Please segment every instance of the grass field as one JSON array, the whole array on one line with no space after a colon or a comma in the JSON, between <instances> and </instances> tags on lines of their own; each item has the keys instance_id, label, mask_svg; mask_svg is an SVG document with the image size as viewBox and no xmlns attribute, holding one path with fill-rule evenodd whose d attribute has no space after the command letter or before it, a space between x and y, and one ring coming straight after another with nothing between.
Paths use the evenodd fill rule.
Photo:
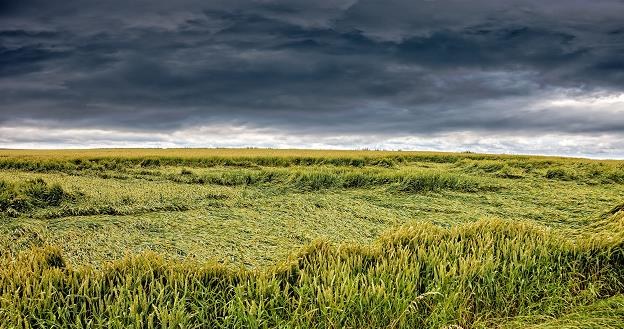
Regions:
<instances>
[{"instance_id":1,"label":"grass field","mask_svg":"<svg viewBox=\"0 0 624 329\"><path fill-rule=\"evenodd\" d=\"M249 328L420 328L530 327L535 328L624 328L624 162L549 157L423 152L275 150L251 149L118 149L45 151L0 150L0 328L129 328Z\"/></svg>"}]
</instances>

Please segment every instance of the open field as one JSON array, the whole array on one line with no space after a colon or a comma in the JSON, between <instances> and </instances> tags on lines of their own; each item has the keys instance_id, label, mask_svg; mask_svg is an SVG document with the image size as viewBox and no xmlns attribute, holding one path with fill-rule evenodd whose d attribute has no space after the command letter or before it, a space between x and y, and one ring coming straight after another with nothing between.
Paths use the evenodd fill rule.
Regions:
<instances>
[{"instance_id":1,"label":"open field","mask_svg":"<svg viewBox=\"0 0 624 329\"><path fill-rule=\"evenodd\" d=\"M313 327L390 328L449 327L624 328L624 162L547 157L425 152L268 150L256 149L157 149L125 150L0 151L0 327L132 327L136 328L209 327Z\"/></svg>"}]
</instances>

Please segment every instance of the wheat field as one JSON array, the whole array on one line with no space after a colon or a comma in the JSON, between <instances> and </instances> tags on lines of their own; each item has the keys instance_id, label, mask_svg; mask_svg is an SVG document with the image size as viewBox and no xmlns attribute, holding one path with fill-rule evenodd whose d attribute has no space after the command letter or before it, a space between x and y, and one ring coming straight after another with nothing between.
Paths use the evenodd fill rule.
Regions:
<instances>
[{"instance_id":1,"label":"wheat field","mask_svg":"<svg viewBox=\"0 0 624 329\"><path fill-rule=\"evenodd\" d=\"M99 150L0 150L0 328L534 328L624 328L624 161L470 153L240 149L103 149Z\"/></svg>"}]
</instances>

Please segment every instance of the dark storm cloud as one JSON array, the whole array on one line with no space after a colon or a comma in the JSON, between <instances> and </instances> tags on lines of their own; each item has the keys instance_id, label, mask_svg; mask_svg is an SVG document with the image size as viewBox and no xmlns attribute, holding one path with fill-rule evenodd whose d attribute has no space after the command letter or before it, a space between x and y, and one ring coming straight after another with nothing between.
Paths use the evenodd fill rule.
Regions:
<instances>
[{"instance_id":1,"label":"dark storm cloud","mask_svg":"<svg viewBox=\"0 0 624 329\"><path fill-rule=\"evenodd\" d=\"M297 133L320 134L344 133L419 134L458 131L564 133L607 133L624 131L624 114L606 108L589 112L577 107L548 105L549 98L624 92L624 22L624 2L616 0L496 1L473 0L401 1L62 1L0 1L0 125L38 124L53 127L86 127L149 131L169 131L203 125L226 124L273 128Z\"/></svg>"}]
</instances>

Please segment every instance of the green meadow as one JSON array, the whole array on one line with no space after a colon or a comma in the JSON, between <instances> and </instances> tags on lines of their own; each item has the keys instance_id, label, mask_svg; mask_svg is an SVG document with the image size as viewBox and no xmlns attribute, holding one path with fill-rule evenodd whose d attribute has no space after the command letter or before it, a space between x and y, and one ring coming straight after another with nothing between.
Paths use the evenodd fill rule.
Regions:
<instances>
[{"instance_id":1,"label":"green meadow","mask_svg":"<svg viewBox=\"0 0 624 329\"><path fill-rule=\"evenodd\" d=\"M0 328L527 328L624 328L624 161L464 153L237 149L114 149L108 150L0 150Z\"/></svg>"}]
</instances>

